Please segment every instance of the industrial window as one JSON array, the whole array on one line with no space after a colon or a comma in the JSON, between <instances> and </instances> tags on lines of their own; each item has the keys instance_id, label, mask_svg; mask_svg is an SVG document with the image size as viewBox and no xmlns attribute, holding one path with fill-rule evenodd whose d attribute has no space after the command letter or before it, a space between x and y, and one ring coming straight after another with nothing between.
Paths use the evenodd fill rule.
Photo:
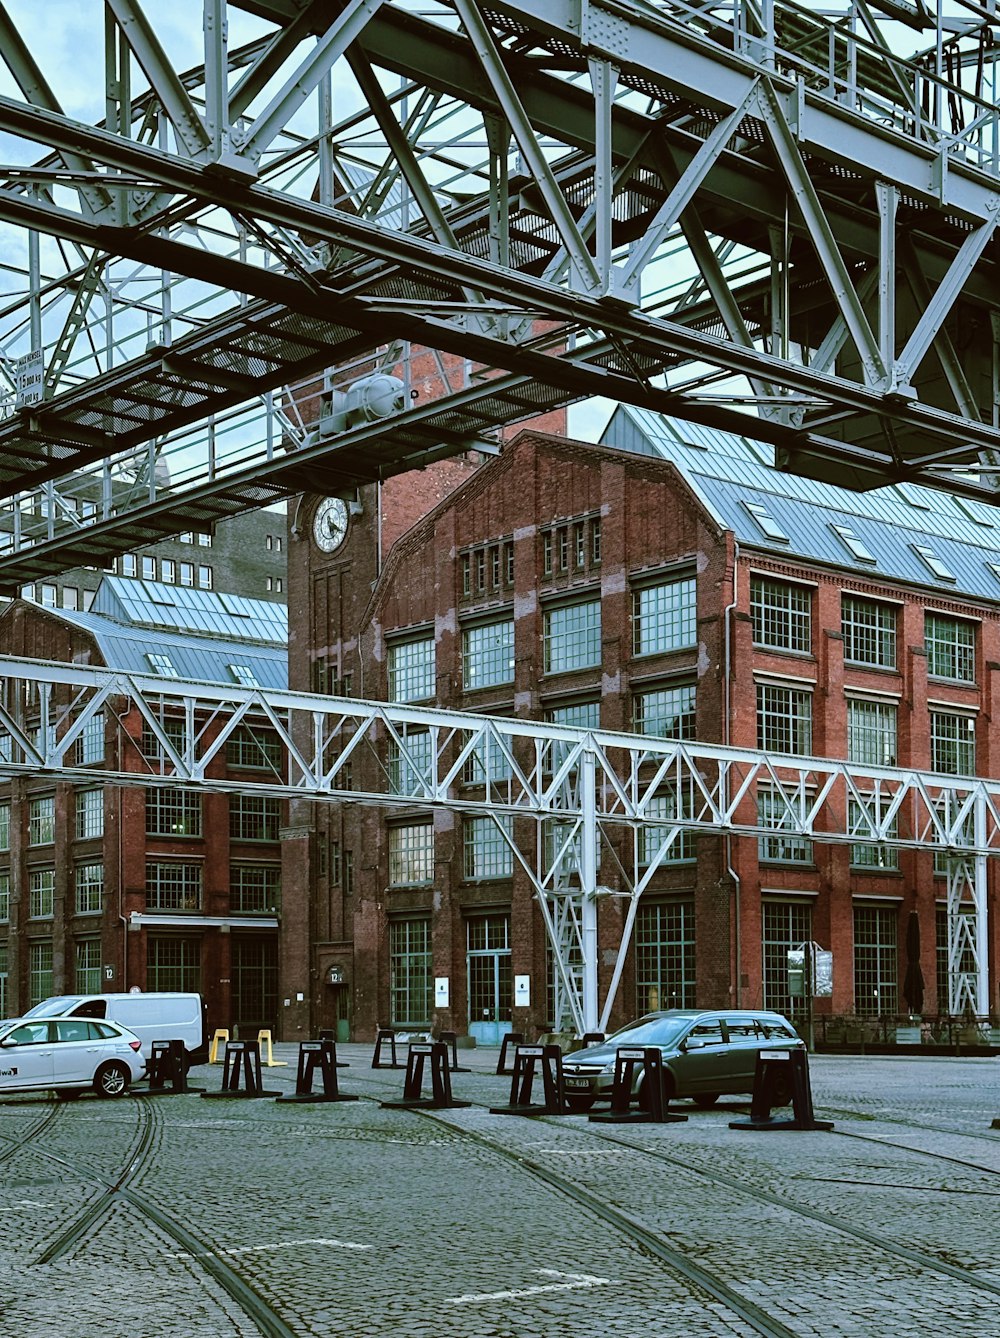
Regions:
<instances>
[{"instance_id":1,"label":"industrial window","mask_svg":"<svg viewBox=\"0 0 1000 1338\"><path fill-rule=\"evenodd\" d=\"M54 868L29 870L29 918L34 919L51 919L53 915L54 883Z\"/></svg>"},{"instance_id":2,"label":"industrial window","mask_svg":"<svg viewBox=\"0 0 1000 1338\"><path fill-rule=\"evenodd\" d=\"M546 713L547 719L554 724L590 730L600 728L600 702L595 700L578 702L549 709Z\"/></svg>"},{"instance_id":3,"label":"industrial window","mask_svg":"<svg viewBox=\"0 0 1000 1338\"><path fill-rule=\"evenodd\" d=\"M389 700L398 702L420 700L434 697L436 684L435 653L434 637L430 636L391 644L388 650L388 692Z\"/></svg>"},{"instance_id":4,"label":"industrial window","mask_svg":"<svg viewBox=\"0 0 1000 1338\"><path fill-rule=\"evenodd\" d=\"M759 683L757 687L757 747L765 751L797 755L809 755L812 747L812 701L810 692L771 684Z\"/></svg>"},{"instance_id":5,"label":"industrial window","mask_svg":"<svg viewBox=\"0 0 1000 1338\"><path fill-rule=\"evenodd\" d=\"M9 803L4 803L0 805L0 850L9 850L10 846L10 821L11 807Z\"/></svg>"},{"instance_id":6,"label":"industrial window","mask_svg":"<svg viewBox=\"0 0 1000 1338\"><path fill-rule=\"evenodd\" d=\"M758 838L758 859L763 862L792 863L811 863L813 858L813 844L811 839L794 834L801 829L803 816L801 803L794 797L787 798L777 791L762 788L757 795L757 809L758 825L770 829L769 834Z\"/></svg>"},{"instance_id":7,"label":"industrial window","mask_svg":"<svg viewBox=\"0 0 1000 1338\"><path fill-rule=\"evenodd\" d=\"M77 839L89 839L104 836L104 796L103 789L95 788L76 791L75 835Z\"/></svg>"},{"instance_id":8,"label":"industrial window","mask_svg":"<svg viewBox=\"0 0 1000 1338\"><path fill-rule=\"evenodd\" d=\"M277 914L280 909L281 883L281 870L279 865L268 865L233 863L230 867L230 895L232 912L240 914Z\"/></svg>"},{"instance_id":9,"label":"industrial window","mask_svg":"<svg viewBox=\"0 0 1000 1338\"><path fill-rule=\"evenodd\" d=\"M280 833L280 800L264 796L234 794L229 799L229 819L230 839L235 841L278 842Z\"/></svg>"},{"instance_id":10,"label":"industrial window","mask_svg":"<svg viewBox=\"0 0 1000 1338\"><path fill-rule=\"evenodd\" d=\"M202 835L202 822L201 799L199 793L173 788L151 788L146 788L146 834L152 836L179 837L197 837Z\"/></svg>"},{"instance_id":11,"label":"industrial window","mask_svg":"<svg viewBox=\"0 0 1000 1338\"><path fill-rule=\"evenodd\" d=\"M892 669L896 667L896 610L890 605L851 595L844 595L842 599L842 632L844 640L844 659L848 662Z\"/></svg>"},{"instance_id":12,"label":"industrial window","mask_svg":"<svg viewBox=\"0 0 1000 1338\"><path fill-rule=\"evenodd\" d=\"M99 938L77 939L75 946L75 960L74 987L76 992L84 994L97 994L101 992L101 968L102 962L101 943Z\"/></svg>"},{"instance_id":13,"label":"industrial window","mask_svg":"<svg viewBox=\"0 0 1000 1338\"><path fill-rule=\"evenodd\" d=\"M514 679L514 619L506 619L502 621L474 626L463 630L462 643L463 683L466 691L494 685L512 683Z\"/></svg>"},{"instance_id":14,"label":"industrial window","mask_svg":"<svg viewBox=\"0 0 1000 1338\"><path fill-rule=\"evenodd\" d=\"M556 673L598 666L601 661L601 604L599 599L554 607L545 612L543 627L543 653L544 673Z\"/></svg>"},{"instance_id":15,"label":"industrial window","mask_svg":"<svg viewBox=\"0 0 1000 1338\"><path fill-rule=\"evenodd\" d=\"M657 860L661 865L692 861L695 856L694 832L676 828L673 822L661 825L648 821L639 826L637 843L639 867L647 867ZM692 783L688 782L667 788L652 796L646 806L646 819L662 819L681 820L692 816L694 809L694 796Z\"/></svg>"},{"instance_id":16,"label":"industrial window","mask_svg":"<svg viewBox=\"0 0 1000 1338\"><path fill-rule=\"evenodd\" d=\"M73 611L80 609L80 593L78 588L69 586L64 586L62 592L62 608Z\"/></svg>"},{"instance_id":17,"label":"industrial window","mask_svg":"<svg viewBox=\"0 0 1000 1338\"><path fill-rule=\"evenodd\" d=\"M2 872L0 875L0 922L8 922L10 910L10 876L9 872Z\"/></svg>"},{"instance_id":18,"label":"industrial window","mask_svg":"<svg viewBox=\"0 0 1000 1338\"><path fill-rule=\"evenodd\" d=\"M147 861L146 866L146 905L148 910L163 911L197 911L201 909L202 895L202 867L200 863L174 861ZM148 989L154 987L147 982Z\"/></svg>"},{"instance_id":19,"label":"industrial window","mask_svg":"<svg viewBox=\"0 0 1000 1338\"><path fill-rule=\"evenodd\" d=\"M161 578L164 583L176 583L176 562L172 559L163 559L161 563Z\"/></svg>"},{"instance_id":20,"label":"industrial window","mask_svg":"<svg viewBox=\"0 0 1000 1338\"><path fill-rule=\"evenodd\" d=\"M692 1007L695 1001L695 917L693 900L686 900L647 904L642 899L637 915L634 934L634 948L637 1015L662 1009Z\"/></svg>"},{"instance_id":21,"label":"industrial window","mask_svg":"<svg viewBox=\"0 0 1000 1338\"><path fill-rule=\"evenodd\" d=\"M498 879L512 877L513 861L510 843L513 818L509 815L498 815L497 821L490 817L466 818L463 825L464 877L469 880Z\"/></svg>"},{"instance_id":22,"label":"industrial window","mask_svg":"<svg viewBox=\"0 0 1000 1338\"><path fill-rule=\"evenodd\" d=\"M925 616L925 644L928 660L928 672L930 676L965 682L975 682L975 624L928 611Z\"/></svg>"},{"instance_id":23,"label":"industrial window","mask_svg":"<svg viewBox=\"0 0 1000 1338\"><path fill-rule=\"evenodd\" d=\"M490 782L500 782L510 780L513 775L512 767L507 755L491 735L486 735L482 740L474 745L463 775L466 784L475 785L484 785L488 778Z\"/></svg>"},{"instance_id":24,"label":"industrial window","mask_svg":"<svg viewBox=\"0 0 1000 1338\"><path fill-rule=\"evenodd\" d=\"M79 915L100 913L103 906L104 878L104 865L100 862L80 864L75 867L75 913Z\"/></svg>"},{"instance_id":25,"label":"industrial window","mask_svg":"<svg viewBox=\"0 0 1000 1338\"><path fill-rule=\"evenodd\" d=\"M388 860L389 884L395 886L431 882L434 875L434 845L433 828L430 822L424 822L389 827Z\"/></svg>"},{"instance_id":26,"label":"industrial window","mask_svg":"<svg viewBox=\"0 0 1000 1338\"><path fill-rule=\"evenodd\" d=\"M638 656L692 647L696 644L696 583L693 577L642 587L633 591L632 608L633 630L633 653Z\"/></svg>"},{"instance_id":27,"label":"industrial window","mask_svg":"<svg viewBox=\"0 0 1000 1338\"><path fill-rule=\"evenodd\" d=\"M152 581L156 579L156 562L155 557L143 555L141 559L141 567L142 579Z\"/></svg>"},{"instance_id":28,"label":"industrial window","mask_svg":"<svg viewBox=\"0 0 1000 1338\"><path fill-rule=\"evenodd\" d=\"M54 827L55 821L54 796L46 796L29 801L28 844L32 846L51 844L54 840Z\"/></svg>"},{"instance_id":29,"label":"industrial window","mask_svg":"<svg viewBox=\"0 0 1000 1338\"><path fill-rule=\"evenodd\" d=\"M865 797L864 806L851 796L848 800L848 815L849 831L852 836L870 834L876 822L889 839L898 837L898 813L885 825L885 819L890 800L870 795ZM852 866L868 870L895 870L899 868L899 849L892 844L867 843L852 843L850 859Z\"/></svg>"},{"instance_id":30,"label":"industrial window","mask_svg":"<svg viewBox=\"0 0 1000 1338\"><path fill-rule=\"evenodd\" d=\"M751 618L754 644L764 647L799 652L810 652L812 643L811 626L812 592L805 587L755 576L751 577Z\"/></svg>"},{"instance_id":31,"label":"industrial window","mask_svg":"<svg viewBox=\"0 0 1000 1338\"><path fill-rule=\"evenodd\" d=\"M213 540L211 532L203 532L196 532L196 541L198 546L207 547L212 547Z\"/></svg>"},{"instance_id":32,"label":"industrial window","mask_svg":"<svg viewBox=\"0 0 1000 1338\"><path fill-rule=\"evenodd\" d=\"M29 1003L32 1007L53 996L53 945L50 939L32 941L29 946Z\"/></svg>"},{"instance_id":33,"label":"industrial window","mask_svg":"<svg viewBox=\"0 0 1000 1338\"><path fill-rule=\"evenodd\" d=\"M199 565L198 570L198 584L200 588L207 590L213 589L213 570L211 566Z\"/></svg>"},{"instance_id":34,"label":"industrial window","mask_svg":"<svg viewBox=\"0 0 1000 1338\"><path fill-rule=\"evenodd\" d=\"M936 978L938 1013L944 1015L951 1012L950 986L951 981L950 964L949 919L946 904L938 904L936 908ZM961 954L956 964L956 973L958 977L975 975L977 967L970 937L963 940ZM964 913L971 915L974 907L969 902L964 909Z\"/></svg>"},{"instance_id":35,"label":"industrial window","mask_svg":"<svg viewBox=\"0 0 1000 1338\"><path fill-rule=\"evenodd\" d=\"M58 601L58 591L56 585L48 583L42 583L40 587L40 602L43 607L52 608L56 608Z\"/></svg>"},{"instance_id":36,"label":"industrial window","mask_svg":"<svg viewBox=\"0 0 1000 1338\"><path fill-rule=\"evenodd\" d=\"M391 736L388 742L388 767L390 790L395 794L413 796L422 793L431 776L433 756L432 736L429 730L398 726L399 740Z\"/></svg>"},{"instance_id":37,"label":"industrial window","mask_svg":"<svg viewBox=\"0 0 1000 1338\"><path fill-rule=\"evenodd\" d=\"M178 673L169 656L164 653L156 652L146 652L146 658L154 674L164 677L175 678L179 677Z\"/></svg>"},{"instance_id":38,"label":"industrial window","mask_svg":"<svg viewBox=\"0 0 1000 1338\"><path fill-rule=\"evenodd\" d=\"M429 915L404 919L392 919L389 924L390 1010L392 1026L424 1027L431 1020L433 993L431 935L431 923Z\"/></svg>"},{"instance_id":39,"label":"industrial window","mask_svg":"<svg viewBox=\"0 0 1000 1338\"><path fill-rule=\"evenodd\" d=\"M267 725L241 725L235 729L226 741L226 756L227 766L235 769L256 770L269 770L279 776L283 774L284 752L280 739Z\"/></svg>"},{"instance_id":40,"label":"industrial window","mask_svg":"<svg viewBox=\"0 0 1000 1338\"><path fill-rule=\"evenodd\" d=\"M810 905L797 902L775 902L763 901L762 906L762 937L763 1005L765 1009L777 1011L790 1018L803 1017L806 1011L806 1000L800 996L790 996L788 985L788 952L801 946L812 939L812 909Z\"/></svg>"},{"instance_id":41,"label":"industrial window","mask_svg":"<svg viewBox=\"0 0 1000 1338\"><path fill-rule=\"evenodd\" d=\"M183 756L186 744L186 732L184 720L179 718L160 718L157 722L159 729L176 753ZM144 721L140 742L140 751L145 759L162 763L168 761L163 745L150 725Z\"/></svg>"},{"instance_id":42,"label":"industrial window","mask_svg":"<svg viewBox=\"0 0 1000 1338\"><path fill-rule=\"evenodd\" d=\"M691 683L668 688L661 688L637 694L634 700L633 711L634 730L638 733L669 739L692 739L696 738L695 685Z\"/></svg>"},{"instance_id":43,"label":"industrial window","mask_svg":"<svg viewBox=\"0 0 1000 1338\"><path fill-rule=\"evenodd\" d=\"M854 910L854 990L855 1012L861 1016L897 1015L898 1006L897 926L898 916L896 908L868 907L856 906Z\"/></svg>"},{"instance_id":44,"label":"industrial window","mask_svg":"<svg viewBox=\"0 0 1000 1338\"><path fill-rule=\"evenodd\" d=\"M150 991L166 991L201 992L201 944L198 938L157 937L150 935L147 941L146 989Z\"/></svg>"},{"instance_id":45,"label":"industrial window","mask_svg":"<svg viewBox=\"0 0 1000 1338\"><path fill-rule=\"evenodd\" d=\"M192 563L182 561L179 565L180 585L183 587L193 587L194 583L194 568Z\"/></svg>"},{"instance_id":46,"label":"industrial window","mask_svg":"<svg viewBox=\"0 0 1000 1338\"><path fill-rule=\"evenodd\" d=\"M949 712L930 711L931 767L933 771L957 775L975 775L975 721L972 717Z\"/></svg>"},{"instance_id":47,"label":"industrial window","mask_svg":"<svg viewBox=\"0 0 1000 1338\"><path fill-rule=\"evenodd\" d=\"M895 766L897 762L897 706L893 703L884 703L859 699L847 699L847 761L876 766Z\"/></svg>"},{"instance_id":48,"label":"industrial window","mask_svg":"<svg viewBox=\"0 0 1000 1338\"><path fill-rule=\"evenodd\" d=\"M103 712L99 712L88 718L77 742L77 763L84 766L93 765L103 762L105 755L105 725Z\"/></svg>"},{"instance_id":49,"label":"industrial window","mask_svg":"<svg viewBox=\"0 0 1000 1338\"><path fill-rule=\"evenodd\" d=\"M120 561L120 570L122 575L133 578L137 575L137 558L135 554L127 553L121 556Z\"/></svg>"}]
</instances>

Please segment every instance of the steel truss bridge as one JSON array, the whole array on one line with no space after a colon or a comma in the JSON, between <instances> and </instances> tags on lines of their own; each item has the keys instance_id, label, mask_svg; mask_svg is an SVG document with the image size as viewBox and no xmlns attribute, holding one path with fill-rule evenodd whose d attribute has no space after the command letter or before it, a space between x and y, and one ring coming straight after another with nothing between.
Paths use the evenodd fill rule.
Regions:
<instances>
[{"instance_id":1,"label":"steel truss bridge","mask_svg":"<svg viewBox=\"0 0 1000 1338\"><path fill-rule=\"evenodd\" d=\"M90 667L0 657L0 778L32 777L79 784L186 787L325 802L377 804L422 812L442 808L490 821L536 893L558 975L557 1010L581 1032L607 1028L642 894L684 833L757 839L773 837L934 851L948 859L949 1011L988 1015L987 860L1000 854L1000 782L789 756L420 707L188 682ZM287 766L256 783L221 780L209 773L238 727L272 730L286 752ZM155 761L120 727L116 768L77 766L78 744L93 727L138 712L160 747ZM600 899L622 897L626 905L616 967L603 1001L598 992L597 912ZM757 795L770 793L768 824L759 821ZM378 779L369 789L354 786L362 775Z\"/></svg>"},{"instance_id":2,"label":"steel truss bridge","mask_svg":"<svg viewBox=\"0 0 1000 1338\"><path fill-rule=\"evenodd\" d=\"M8 500L0 583L5 589L304 491L338 492L491 440L496 428L596 394L743 431L773 443L784 466L862 488L913 477L989 497L1000 452L1000 337L995 229L1000 215L1000 131L996 92L997 16L992 3L959 0L930 12L922 0L718 0L185 0L144 10L139 0L82 0L68 69L28 0L0 2L0 216L5 246L0 281L0 500ZM441 354L439 394L386 422L357 421L342 431L309 430L301 404L347 370L401 369L412 343Z\"/></svg>"}]
</instances>

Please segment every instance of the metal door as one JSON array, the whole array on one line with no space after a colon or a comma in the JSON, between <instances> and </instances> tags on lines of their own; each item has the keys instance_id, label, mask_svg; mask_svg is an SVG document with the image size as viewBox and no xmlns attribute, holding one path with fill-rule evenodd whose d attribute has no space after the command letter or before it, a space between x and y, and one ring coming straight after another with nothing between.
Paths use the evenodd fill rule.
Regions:
<instances>
[{"instance_id":1,"label":"metal door","mask_svg":"<svg viewBox=\"0 0 1000 1338\"><path fill-rule=\"evenodd\" d=\"M499 1045L504 1034L511 1030L512 982L509 936L509 914L492 914L469 919L467 926L467 966L469 1021L469 1034L481 1045Z\"/></svg>"},{"instance_id":2,"label":"metal door","mask_svg":"<svg viewBox=\"0 0 1000 1338\"><path fill-rule=\"evenodd\" d=\"M277 941L270 937L248 937L233 939L233 986L232 1003L233 1019L243 1036L252 1037L261 1029L274 1030L277 1020Z\"/></svg>"}]
</instances>

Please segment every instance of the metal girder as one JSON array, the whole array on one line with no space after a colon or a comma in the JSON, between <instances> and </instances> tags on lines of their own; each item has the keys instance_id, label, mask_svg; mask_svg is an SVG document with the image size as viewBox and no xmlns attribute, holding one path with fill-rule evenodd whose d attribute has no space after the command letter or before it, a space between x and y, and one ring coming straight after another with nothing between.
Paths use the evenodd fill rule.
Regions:
<instances>
[{"instance_id":1,"label":"metal girder","mask_svg":"<svg viewBox=\"0 0 1000 1338\"><path fill-rule=\"evenodd\" d=\"M142 307L154 344L184 345L184 331L210 328L197 302L212 288L210 323L225 306L235 321L254 295L344 331L327 349L331 364L400 336L463 356L470 332L497 336L476 346L484 379L502 369L539 380L546 407L593 392L666 407L677 416L719 422L719 405L661 386L694 361L723 371L761 398L760 435L785 426L779 449L792 468L831 471L863 488L889 477L950 477L954 469L1000 453L991 405L976 403L984 379L966 372L958 414L920 365L933 340L953 388L958 384L948 325L995 307L998 111L960 80L944 84L958 119L947 126L941 98L925 112L926 70L896 55L867 11L859 31L778 3L761 15L609 0L435 3L413 14L401 0L333 0L319 5L203 0L204 72L175 72L139 0L115 0L108 8L117 42L107 124L84 125L63 115L24 36L12 55L26 99L0 98L0 130L50 148L35 165L0 169L0 219L164 274L163 288ZM107 282L104 313L66 300L59 325L87 355L58 355L64 392L1 429L24 469L7 474L11 491L57 480L98 461L112 439L129 449L238 403L241 367L184 362L193 393L163 386L144 359L100 346L114 311L137 339L128 283ZM931 295L906 326L886 279L888 190L908 213L906 228ZM41 274L36 254L31 330L54 323L58 273ZM241 51L230 51L226 21L241 7L275 25ZM793 300L778 314L761 279L771 261L772 234L787 248L781 276ZM29 345L14 304L0 338L8 368ZM275 388L319 365L305 357L268 365L266 384ZM913 397L901 396L886 356L896 326ZM691 285L712 295L720 320L686 318ZM334 73L356 99L333 124L326 87ZM872 333L864 285L881 272L879 337ZM763 336L783 321L780 346L799 345L803 361L777 357ZM491 412L527 417L530 400L494 397ZM152 90L130 100L130 62L147 76ZM829 290L813 312L800 298L826 276ZM225 492L209 461L194 487ZM294 118L315 97L315 134ZM542 351L530 333L544 319L554 336ZM424 99L428 115L409 116L410 99ZM456 434L421 447L454 450ZM116 425L97 444L92 433L107 420ZM674 263L685 266L683 283L669 279ZM119 399L109 414L109 375ZM411 198L424 216L408 222ZM64 292L77 293L67 265Z\"/></svg>"},{"instance_id":2,"label":"metal girder","mask_svg":"<svg viewBox=\"0 0 1000 1338\"><path fill-rule=\"evenodd\" d=\"M621 972L616 971L602 1013L597 991L596 918L602 856L621 873L619 895L629 898L620 955L627 951L638 902L671 845L685 832L756 839L781 836L822 842L935 851L953 863L948 895L951 955L958 999L973 1000L979 1016L988 1012L986 860L1000 855L1000 781L806 758L412 706L200 683L4 656L0 658L0 778L39 777L71 783L188 787L323 802L355 802L416 809L444 808L496 821L517 863L531 878L574 1020L588 1029L607 1018ZM220 778L212 774L233 730L251 721L266 722L286 754L281 770L255 781ZM76 765L76 743L97 717L123 719L132 710L139 713L160 744L158 759L144 758L124 729L119 732L119 768ZM391 764L365 770L375 783L363 788L353 761L362 753L381 758L394 747ZM536 838L525 844L518 820L534 825ZM180 735L165 728L164 720L184 722ZM765 811L757 802L762 792L770 798Z\"/></svg>"}]
</instances>

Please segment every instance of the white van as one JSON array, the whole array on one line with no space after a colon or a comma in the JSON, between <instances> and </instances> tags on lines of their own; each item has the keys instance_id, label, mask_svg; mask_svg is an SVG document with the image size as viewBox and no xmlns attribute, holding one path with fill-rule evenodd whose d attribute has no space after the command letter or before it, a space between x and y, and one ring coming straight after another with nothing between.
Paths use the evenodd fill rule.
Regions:
<instances>
[{"instance_id":1,"label":"white van","mask_svg":"<svg viewBox=\"0 0 1000 1338\"><path fill-rule=\"evenodd\" d=\"M50 997L24 1013L25 1018L82 1017L111 1020L128 1029L142 1041L142 1056L149 1062L152 1040L183 1039L189 1065L207 1062L208 1045L205 1021L205 1006L200 994L177 992L136 992L95 995L69 995Z\"/></svg>"}]
</instances>

